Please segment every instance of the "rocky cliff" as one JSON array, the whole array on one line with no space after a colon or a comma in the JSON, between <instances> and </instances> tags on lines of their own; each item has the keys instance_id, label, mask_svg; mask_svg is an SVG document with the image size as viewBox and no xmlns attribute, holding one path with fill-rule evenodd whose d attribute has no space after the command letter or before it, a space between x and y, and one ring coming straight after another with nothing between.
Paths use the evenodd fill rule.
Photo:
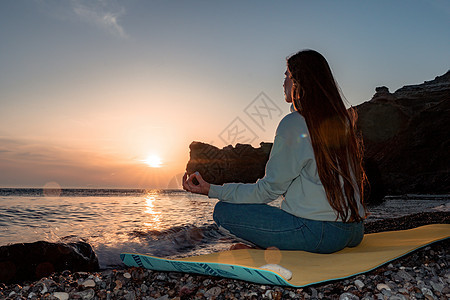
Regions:
<instances>
[{"instance_id":1,"label":"rocky cliff","mask_svg":"<svg viewBox=\"0 0 450 300\"><path fill-rule=\"evenodd\" d=\"M357 126L362 135L365 148L364 157L366 169L370 181L372 202L377 201L387 194L423 193L438 194L450 194L450 70L445 74L423 84L405 86L392 93L385 87L377 87L376 92L372 99L356 107L359 116ZM254 182L264 175L264 169L272 144L268 143L261 143L261 147L256 149L248 145L237 144L236 147L228 146L222 149L203 143L193 142L190 146L190 159L187 165L187 173L199 171L207 182L218 184L229 182Z\"/></svg>"},{"instance_id":2,"label":"rocky cliff","mask_svg":"<svg viewBox=\"0 0 450 300\"><path fill-rule=\"evenodd\" d=\"M438 194L450 193L450 70L446 73L422 84L405 86L392 93L385 87L379 87L371 100L356 107L359 116L357 125L362 134L365 148L364 158L374 168L378 169L381 179L379 187L372 188L384 188L387 194L423 193Z\"/></svg>"}]
</instances>

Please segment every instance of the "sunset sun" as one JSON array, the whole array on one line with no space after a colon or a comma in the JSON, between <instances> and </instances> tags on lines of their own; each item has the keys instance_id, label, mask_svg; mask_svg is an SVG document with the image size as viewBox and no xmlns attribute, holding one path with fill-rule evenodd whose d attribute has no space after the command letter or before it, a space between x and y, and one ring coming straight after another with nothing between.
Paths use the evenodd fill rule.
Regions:
<instances>
[{"instance_id":1,"label":"sunset sun","mask_svg":"<svg viewBox=\"0 0 450 300\"><path fill-rule=\"evenodd\" d=\"M150 155L145 159L142 161L150 167L154 168L158 168L162 166L162 161L160 157L156 155L152 154L153 155Z\"/></svg>"}]
</instances>

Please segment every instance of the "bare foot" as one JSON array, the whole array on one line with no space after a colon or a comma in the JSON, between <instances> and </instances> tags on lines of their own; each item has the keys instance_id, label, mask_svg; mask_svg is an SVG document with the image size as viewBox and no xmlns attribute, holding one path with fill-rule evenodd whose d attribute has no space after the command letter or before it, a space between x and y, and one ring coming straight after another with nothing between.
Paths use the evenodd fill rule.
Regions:
<instances>
[{"instance_id":1,"label":"bare foot","mask_svg":"<svg viewBox=\"0 0 450 300\"><path fill-rule=\"evenodd\" d=\"M254 247L241 243L237 243L237 244L232 245L229 250L233 250L246 249L256 249L258 248Z\"/></svg>"}]
</instances>

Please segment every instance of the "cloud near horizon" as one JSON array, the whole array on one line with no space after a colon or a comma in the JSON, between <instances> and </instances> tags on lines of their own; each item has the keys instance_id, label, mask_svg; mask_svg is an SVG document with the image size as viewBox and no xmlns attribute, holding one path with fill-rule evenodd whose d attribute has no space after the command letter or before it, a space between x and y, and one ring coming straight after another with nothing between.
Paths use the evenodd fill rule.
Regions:
<instances>
[{"instance_id":1,"label":"cloud near horizon","mask_svg":"<svg viewBox=\"0 0 450 300\"><path fill-rule=\"evenodd\" d=\"M150 168L141 162L131 159L127 160L108 154L98 153L84 149L76 149L70 146L59 146L32 140L0 137L0 181L0 187L16 187L14 182L22 182L21 187L38 187L43 186L48 182L56 182L63 187L86 187L151 188L164 187L168 185L170 178L163 170Z\"/></svg>"}]
</instances>

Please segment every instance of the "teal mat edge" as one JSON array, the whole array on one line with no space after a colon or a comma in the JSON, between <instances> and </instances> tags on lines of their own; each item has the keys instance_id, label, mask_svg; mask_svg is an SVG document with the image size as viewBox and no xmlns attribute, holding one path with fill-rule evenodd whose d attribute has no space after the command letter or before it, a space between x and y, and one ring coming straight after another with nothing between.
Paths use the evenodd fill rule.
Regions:
<instances>
[{"instance_id":1,"label":"teal mat edge","mask_svg":"<svg viewBox=\"0 0 450 300\"><path fill-rule=\"evenodd\" d=\"M215 275L204 272L191 272L179 270L159 269L156 271L171 271L187 273L192 273L211 276L222 277L246 281L255 283L275 285L280 285L298 288L302 288L308 286L327 282L340 280L367 273L374 270L395 260L435 243L443 241L450 238L449 236L425 244L411 250L373 267L373 268L349 275L344 277L332 278L303 285L295 285L291 284L279 274L273 271L252 267L235 264L213 263L207 263L187 261L183 261L182 258L178 259L167 259L144 254L130 253L121 253L120 257L124 264L130 267L140 267L147 268L144 266L140 266L137 264L128 264L125 261L126 257L138 256L143 257L148 257L153 260L171 263L172 262L179 262L184 264L193 265L205 264L206 265L223 266L235 268L241 268L249 270L253 270L267 276L263 277L275 277L277 281L273 282L267 278L267 281L260 281L252 280L252 278L244 279L239 276L226 276L221 274Z\"/></svg>"},{"instance_id":2,"label":"teal mat edge","mask_svg":"<svg viewBox=\"0 0 450 300\"><path fill-rule=\"evenodd\" d=\"M130 253L122 253L120 256L122 261L128 266L133 267L141 267L158 271L170 271L188 273L192 273L211 276L221 277L246 281L263 284L292 286L282 276L275 272L268 270L258 268L235 264L200 262L184 261L182 259L167 259L144 254ZM155 266L147 267L143 264L151 264L151 262L145 260L145 258L149 258L154 262L159 262L166 265L162 267ZM187 269L186 265L192 268ZM141 257L144 261L142 263Z\"/></svg>"}]
</instances>

